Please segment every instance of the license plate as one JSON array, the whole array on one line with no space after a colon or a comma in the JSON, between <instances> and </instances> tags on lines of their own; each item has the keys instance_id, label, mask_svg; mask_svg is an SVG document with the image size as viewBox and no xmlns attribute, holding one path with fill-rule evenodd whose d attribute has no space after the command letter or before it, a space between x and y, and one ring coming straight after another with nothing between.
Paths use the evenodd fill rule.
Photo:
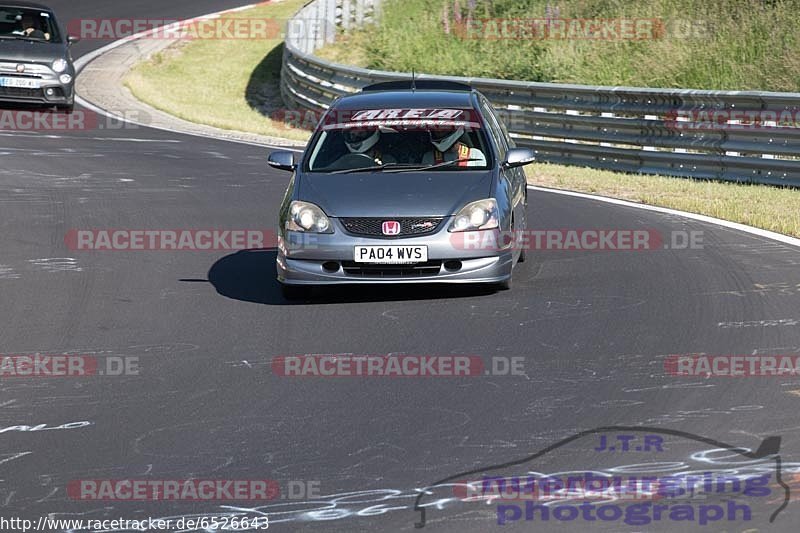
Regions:
<instances>
[{"instance_id":1,"label":"license plate","mask_svg":"<svg viewBox=\"0 0 800 533\"><path fill-rule=\"evenodd\" d=\"M427 262L428 259L427 252L427 246L382 245L380 246L355 246L354 258L355 262L364 263L373 263L396 264Z\"/></svg>"},{"instance_id":2,"label":"license plate","mask_svg":"<svg viewBox=\"0 0 800 533\"><path fill-rule=\"evenodd\" d=\"M7 87L28 88L37 89L41 87L41 81L39 80L22 78L0 77L0 86Z\"/></svg>"}]
</instances>

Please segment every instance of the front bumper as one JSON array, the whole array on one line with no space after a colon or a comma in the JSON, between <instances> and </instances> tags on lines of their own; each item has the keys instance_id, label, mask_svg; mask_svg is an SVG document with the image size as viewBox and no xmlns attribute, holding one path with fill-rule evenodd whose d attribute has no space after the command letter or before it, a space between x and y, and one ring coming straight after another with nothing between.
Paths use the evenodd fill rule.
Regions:
<instances>
[{"instance_id":1,"label":"front bumper","mask_svg":"<svg viewBox=\"0 0 800 533\"><path fill-rule=\"evenodd\" d=\"M42 104L53 105L72 105L74 101L74 93L75 73L71 67L64 72L58 74L46 65L31 63L22 63L25 67L24 73L19 73L16 69L20 63L0 60L0 76L5 77L19 78L36 81L41 85L37 88L5 87L0 85L0 101L5 102ZM59 77L64 74L68 74L73 79L68 83L61 83Z\"/></svg>"},{"instance_id":2,"label":"front bumper","mask_svg":"<svg viewBox=\"0 0 800 533\"><path fill-rule=\"evenodd\" d=\"M513 263L513 253L510 249L504 250L469 249L454 244L453 234L447 231L445 223L437 233L421 236L388 239L355 236L342 231L341 226L334 220L335 234L307 234L287 231L280 243L276 263L278 281L291 285L380 284L447 283L497 283L507 280L511 275ZM402 265L392 264L367 264L353 262L355 246L388 244L405 246L424 245L428 246L428 262Z\"/></svg>"}]
</instances>

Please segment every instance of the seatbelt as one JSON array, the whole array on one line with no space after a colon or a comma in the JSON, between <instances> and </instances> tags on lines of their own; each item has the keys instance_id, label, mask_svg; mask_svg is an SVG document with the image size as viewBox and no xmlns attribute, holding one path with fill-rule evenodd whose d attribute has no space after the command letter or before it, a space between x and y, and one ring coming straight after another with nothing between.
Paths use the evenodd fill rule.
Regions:
<instances>
[{"instance_id":1,"label":"seatbelt","mask_svg":"<svg viewBox=\"0 0 800 533\"><path fill-rule=\"evenodd\" d=\"M466 145L462 143L457 143L457 150L459 163L456 165L460 167L464 167L468 166L469 162L470 148Z\"/></svg>"},{"instance_id":2,"label":"seatbelt","mask_svg":"<svg viewBox=\"0 0 800 533\"><path fill-rule=\"evenodd\" d=\"M468 161L470 153L470 148L466 145L462 143L457 143L456 145L458 162L457 166L462 167L468 166L469 161ZM444 162L444 154L438 150L434 150L434 163L437 164Z\"/></svg>"}]
</instances>

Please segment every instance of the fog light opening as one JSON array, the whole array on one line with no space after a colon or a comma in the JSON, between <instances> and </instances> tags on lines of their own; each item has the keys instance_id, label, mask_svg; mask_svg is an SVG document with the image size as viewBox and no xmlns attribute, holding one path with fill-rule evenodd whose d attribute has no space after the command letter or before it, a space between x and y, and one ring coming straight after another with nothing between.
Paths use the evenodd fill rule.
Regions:
<instances>
[{"instance_id":1,"label":"fog light opening","mask_svg":"<svg viewBox=\"0 0 800 533\"><path fill-rule=\"evenodd\" d=\"M47 88L45 92L47 96L53 96L54 94L54 90L51 88Z\"/></svg>"},{"instance_id":2,"label":"fog light opening","mask_svg":"<svg viewBox=\"0 0 800 533\"><path fill-rule=\"evenodd\" d=\"M338 272L340 269L340 265L338 262L334 261L327 261L322 264L322 268L327 272L332 273Z\"/></svg>"},{"instance_id":3,"label":"fog light opening","mask_svg":"<svg viewBox=\"0 0 800 533\"><path fill-rule=\"evenodd\" d=\"M445 270L450 271L457 271L461 269L462 265L461 261L455 260L449 260L444 262L444 266Z\"/></svg>"}]
</instances>

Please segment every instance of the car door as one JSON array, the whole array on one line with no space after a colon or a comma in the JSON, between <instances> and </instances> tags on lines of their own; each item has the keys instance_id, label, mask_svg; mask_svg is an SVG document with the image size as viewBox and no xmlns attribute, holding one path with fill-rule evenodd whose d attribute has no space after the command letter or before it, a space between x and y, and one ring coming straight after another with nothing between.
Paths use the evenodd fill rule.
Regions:
<instances>
[{"instance_id":1,"label":"car door","mask_svg":"<svg viewBox=\"0 0 800 533\"><path fill-rule=\"evenodd\" d=\"M526 214L525 210L526 196L526 182L523 168L505 168L501 166L500 171L500 178L508 183L509 193L508 197L514 213L515 229L520 230L526 228ZM501 162L505 160L508 149L515 146L507 133L503 124L498 118L497 113L485 97L481 102L482 111L486 118L487 123L498 150L498 157Z\"/></svg>"}]
</instances>

